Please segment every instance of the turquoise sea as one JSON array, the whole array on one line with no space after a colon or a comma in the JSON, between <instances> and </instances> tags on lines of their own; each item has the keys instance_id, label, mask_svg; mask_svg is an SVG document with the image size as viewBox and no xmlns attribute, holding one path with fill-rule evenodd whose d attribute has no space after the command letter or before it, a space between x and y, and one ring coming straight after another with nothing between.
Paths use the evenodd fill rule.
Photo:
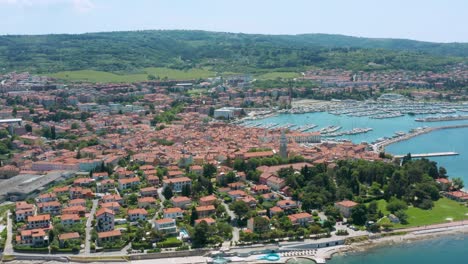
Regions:
<instances>
[{"instance_id":1,"label":"turquoise sea","mask_svg":"<svg viewBox=\"0 0 468 264\"><path fill-rule=\"evenodd\" d=\"M453 236L447 236L436 239L404 243L390 246L374 248L364 252L352 253L348 253L340 255L336 255L329 261L326 262L329 264L412 264L418 263L423 264L439 264L443 263L452 264L461 264L468 263L468 236L458 235Z\"/></svg>"},{"instance_id":2,"label":"turquoise sea","mask_svg":"<svg viewBox=\"0 0 468 264\"><path fill-rule=\"evenodd\" d=\"M361 128L369 127L374 129L366 134L351 135L337 138L345 138L351 140L356 143L364 142L371 142L383 137L392 137L397 131L408 132L412 129L425 126L438 126L462 124L468 124L468 120L449 121L439 122L417 122L413 120L417 117L406 115L401 117L384 119L373 119L366 117L350 117L343 115L335 115L323 112L318 113L294 114L281 114L273 117L247 122L253 124L255 123L268 124L272 123L285 124L289 123L299 125L314 124L318 125L314 130L333 125L342 127L341 131L360 127ZM446 168L450 176L463 178L468 187L468 128L462 128L460 129L449 129L436 131L388 146L385 151L394 154L398 154L436 152L456 151L461 155L456 156L430 158Z\"/></svg>"}]
</instances>

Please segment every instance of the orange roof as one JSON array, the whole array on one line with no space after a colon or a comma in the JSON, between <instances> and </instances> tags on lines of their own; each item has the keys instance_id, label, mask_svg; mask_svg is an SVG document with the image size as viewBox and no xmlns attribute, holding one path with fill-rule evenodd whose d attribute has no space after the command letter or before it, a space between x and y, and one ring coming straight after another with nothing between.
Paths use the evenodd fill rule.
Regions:
<instances>
[{"instance_id":1,"label":"orange roof","mask_svg":"<svg viewBox=\"0 0 468 264\"><path fill-rule=\"evenodd\" d=\"M170 218L165 218L156 220L154 221L158 224L160 224L171 223L175 221L174 219Z\"/></svg>"},{"instance_id":2,"label":"orange roof","mask_svg":"<svg viewBox=\"0 0 468 264\"><path fill-rule=\"evenodd\" d=\"M176 203L183 202L190 202L191 200L191 199L185 196L176 196L178 197L173 197L172 196L171 201Z\"/></svg>"},{"instance_id":3,"label":"orange roof","mask_svg":"<svg viewBox=\"0 0 468 264\"><path fill-rule=\"evenodd\" d=\"M207 211L214 211L215 209L216 208L212 205L209 205L205 206L200 206L196 207L196 211L198 212Z\"/></svg>"},{"instance_id":4,"label":"orange roof","mask_svg":"<svg viewBox=\"0 0 468 264\"><path fill-rule=\"evenodd\" d=\"M130 209L128 210L128 214L136 214L147 215L148 213L145 209L141 208L142 209Z\"/></svg>"},{"instance_id":5,"label":"orange roof","mask_svg":"<svg viewBox=\"0 0 468 264\"><path fill-rule=\"evenodd\" d=\"M64 215L60 215L62 216L60 217L62 221L71 220L80 220L80 218L78 214L62 214Z\"/></svg>"},{"instance_id":6,"label":"orange roof","mask_svg":"<svg viewBox=\"0 0 468 264\"><path fill-rule=\"evenodd\" d=\"M155 203L156 201L157 200L153 197L141 197L143 198L138 198L138 203Z\"/></svg>"},{"instance_id":7,"label":"orange roof","mask_svg":"<svg viewBox=\"0 0 468 264\"><path fill-rule=\"evenodd\" d=\"M169 213L176 213L183 212L183 210L182 209L178 207L173 207L175 208L166 208L163 210L164 214Z\"/></svg>"},{"instance_id":8,"label":"orange roof","mask_svg":"<svg viewBox=\"0 0 468 264\"><path fill-rule=\"evenodd\" d=\"M37 221L49 221L50 219L50 215L48 214L43 214L45 215L28 216L28 222Z\"/></svg>"},{"instance_id":9,"label":"orange roof","mask_svg":"<svg viewBox=\"0 0 468 264\"><path fill-rule=\"evenodd\" d=\"M121 231L117 229L115 230L113 230L105 232L99 232L98 234L98 238L103 238L112 237L121 236Z\"/></svg>"},{"instance_id":10,"label":"orange roof","mask_svg":"<svg viewBox=\"0 0 468 264\"><path fill-rule=\"evenodd\" d=\"M209 217L210 218L204 218L195 220L195 224L198 224L202 222L203 221L204 221L208 224L214 224L216 222L213 218Z\"/></svg>"},{"instance_id":11,"label":"orange roof","mask_svg":"<svg viewBox=\"0 0 468 264\"><path fill-rule=\"evenodd\" d=\"M210 196L205 196L200 198L200 202L208 202L213 201L218 199L213 195L208 195Z\"/></svg>"},{"instance_id":12,"label":"orange roof","mask_svg":"<svg viewBox=\"0 0 468 264\"><path fill-rule=\"evenodd\" d=\"M80 238L80 236L78 232L71 232L69 233L64 233L59 235L59 240L63 240L74 239Z\"/></svg>"},{"instance_id":13,"label":"orange roof","mask_svg":"<svg viewBox=\"0 0 468 264\"><path fill-rule=\"evenodd\" d=\"M111 214L114 215L114 212L111 210L107 208L103 208L99 209L96 213L96 217L97 216L107 213L107 214Z\"/></svg>"},{"instance_id":14,"label":"orange roof","mask_svg":"<svg viewBox=\"0 0 468 264\"><path fill-rule=\"evenodd\" d=\"M343 201L335 203L338 205L339 205L350 208L355 206L359 204L357 203L352 201L346 200Z\"/></svg>"}]
</instances>

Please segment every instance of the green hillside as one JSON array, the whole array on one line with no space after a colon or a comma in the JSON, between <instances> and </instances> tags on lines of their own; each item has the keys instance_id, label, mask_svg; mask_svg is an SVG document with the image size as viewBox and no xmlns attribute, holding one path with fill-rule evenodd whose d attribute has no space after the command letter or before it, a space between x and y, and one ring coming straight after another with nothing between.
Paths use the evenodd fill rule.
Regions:
<instances>
[{"instance_id":1,"label":"green hillside","mask_svg":"<svg viewBox=\"0 0 468 264\"><path fill-rule=\"evenodd\" d=\"M336 35L313 34L301 35L256 35L198 31L170 30L172 31L145 31L94 33L73 35L0 36L0 72L27 70L34 73L59 73L55 76L79 76L87 72L66 72L87 70L100 71L105 73L91 72L90 79L108 74L106 78L141 80L149 74L178 78L181 73L184 78L213 76L217 72L247 72L259 75L267 74L265 78L278 75L294 76L296 72L312 67L329 68L342 68L354 70L376 70L396 69L419 70L439 70L450 64L468 61L468 44L453 43L449 44L432 43L407 40L377 39L359 38ZM154 74L148 68L165 69ZM285 74L269 74L272 72L285 72ZM171 72L170 69L179 71Z\"/></svg>"}]
</instances>

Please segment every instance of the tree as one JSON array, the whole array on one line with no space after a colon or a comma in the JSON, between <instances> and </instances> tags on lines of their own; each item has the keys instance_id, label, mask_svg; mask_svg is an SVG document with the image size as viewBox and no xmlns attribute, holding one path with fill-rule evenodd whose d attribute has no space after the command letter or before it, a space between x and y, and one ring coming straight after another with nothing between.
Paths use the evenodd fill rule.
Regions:
<instances>
[{"instance_id":1,"label":"tree","mask_svg":"<svg viewBox=\"0 0 468 264\"><path fill-rule=\"evenodd\" d=\"M173 192L171 186L166 186L163 190L163 196L166 197L164 198L168 200L172 198L173 196Z\"/></svg>"},{"instance_id":2,"label":"tree","mask_svg":"<svg viewBox=\"0 0 468 264\"><path fill-rule=\"evenodd\" d=\"M55 126L52 126L50 132L51 130L51 139L56 139L56 130Z\"/></svg>"},{"instance_id":3,"label":"tree","mask_svg":"<svg viewBox=\"0 0 468 264\"><path fill-rule=\"evenodd\" d=\"M79 129L79 124L75 122L71 124L71 129Z\"/></svg>"},{"instance_id":4,"label":"tree","mask_svg":"<svg viewBox=\"0 0 468 264\"><path fill-rule=\"evenodd\" d=\"M247 204L245 202L241 201L235 201L230 205L230 209L236 214L239 219L241 219L249 212L249 208Z\"/></svg>"},{"instance_id":5,"label":"tree","mask_svg":"<svg viewBox=\"0 0 468 264\"><path fill-rule=\"evenodd\" d=\"M408 153L407 155L403 157L402 161L402 165L403 165L412 160L412 158L411 153Z\"/></svg>"},{"instance_id":6,"label":"tree","mask_svg":"<svg viewBox=\"0 0 468 264\"><path fill-rule=\"evenodd\" d=\"M361 225L361 226L365 224L367 219L367 211L368 213L367 207L363 204L359 204L353 208L351 212L351 214L352 222L357 225Z\"/></svg>"},{"instance_id":7,"label":"tree","mask_svg":"<svg viewBox=\"0 0 468 264\"><path fill-rule=\"evenodd\" d=\"M441 166L439 168L439 176L443 178L447 177L447 169L446 171L445 167Z\"/></svg>"},{"instance_id":8,"label":"tree","mask_svg":"<svg viewBox=\"0 0 468 264\"><path fill-rule=\"evenodd\" d=\"M184 185L182 188L181 194L183 195L181 196L185 196L190 197L192 192L191 187L190 185Z\"/></svg>"},{"instance_id":9,"label":"tree","mask_svg":"<svg viewBox=\"0 0 468 264\"><path fill-rule=\"evenodd\" d=\"M25 130L30 133L32 132L32 126L30 124L26 124L25 126Z\"/></svg>"},{"instance_id":10,"label":"tree","mask_svg":"<svg viewBox=\"0 0 468 264\"><path fill-rule=\"evenodd\" d=\"M408 206L407 205L404 201L398 199L393 197L388 203L386 207L386 209L392 213L394 213L401 210L406 210Z\"/></svg>"},{"instance_id":11,"label":"tree","mask_svg":"<svg viewBox=\"0 0 468 264\"><path fill-rule=\"evenodd\" d=\"M399 221L403 224L407 224L408 222L407 223L408 216L405 211L402 210L398 210L400 211L395 212L395 216L398 217Z\"/></svg>"},{"instance_id":12,"label":"tree","mask_svg":"<svg viewBox=\"0 0 468 264\"><path fill-rule=\"evenodd\" d=\"M207 244L208 240L209 232L208 234L209 228L209 227L206 221L202 221L194 227L194 234L192 237L193 247L198 248L203 247Z\"/></svg>"},{"instance_id":13,"label":"tree","mask_svg":"<svg viewBox=\"0 0 468 264\"><path fill-rule=\"evenodd\" d=\"M211 178L217 171L217 170L216 166L210 163L208 163L203 165L203 176L209 178Z\"/></svg>"},{"instance_id":14,"label":"tree","mask_svg":"<svg viewBox=\"0 0 468 264\"><path fill-rule=\"evenodd\" d=\"M133 193L129 195L128 198L127 203L128 201L128 205L137 205L138 200L138 196L134 193Z\"/></svg>"},{"instance_id":15,"label":"tree","mask_svg":"<svg viewBox=\"0 0 468 264\"><path fill-rule=\"evenodd\" d=\"M254 224L254 230L251 230L258 233L260 233L266 232L270 229L269 225L269 221L263 217L261 216L257 216L253 218Z\"/></svg>"},{"instance_id":16,"label":"tree","mask_svg":"<svg viewBox=\"0 0 468 264\"><path fill-rule=\"evenodd\" d=\"M452 183L453 183L453 187L458 190L462 189L463 187L464 189L464 181L460 178L456 177L458 178L453 178Z\"/></svg>"},{"instance_id":17,"label":"tree","mask_svg":"<svg viewBox=\"0 0 468 264\"><path fill-rule=\"evenodd\" d=\"M198 214L195 207L193 207L191 211L191 213L190 222L192 226L195 224L195 220L199 219L198 218Z\"/></svg>"}]
</instances>

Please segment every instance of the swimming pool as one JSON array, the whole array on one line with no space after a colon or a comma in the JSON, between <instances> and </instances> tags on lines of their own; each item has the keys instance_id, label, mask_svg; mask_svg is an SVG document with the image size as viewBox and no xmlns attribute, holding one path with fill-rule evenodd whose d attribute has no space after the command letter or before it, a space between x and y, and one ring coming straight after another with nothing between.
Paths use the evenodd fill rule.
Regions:
<instances>
[{"instance_id":1,"label":"swimming pool","mask_svg":"<svg viewBox=\"0 0 468 264\"><path fill-rule=\"evenodd\" d=\"M259 257L258 260L263 260L274 261L278 261L280 259L280 255L276 253L272 253L262 256Z\"/></svg>"}]
</instances>

